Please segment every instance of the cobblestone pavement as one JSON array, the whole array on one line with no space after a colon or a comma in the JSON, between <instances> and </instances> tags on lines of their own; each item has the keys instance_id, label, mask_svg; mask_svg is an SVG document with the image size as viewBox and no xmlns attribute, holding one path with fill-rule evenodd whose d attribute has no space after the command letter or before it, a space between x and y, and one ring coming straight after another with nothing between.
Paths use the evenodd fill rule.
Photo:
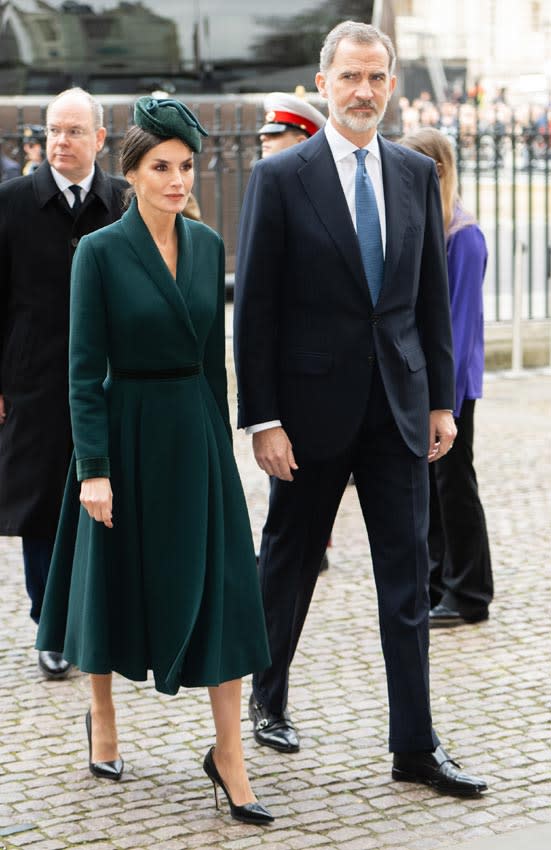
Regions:
<instances>
[{"instance_id":1,"label":"cobblestone pavement","mask_svg":"<svg viewBox=\"0 0 551 850\"><path fill-rule=\"evenodd\" d=\"M540 848L551 823L551 779L549 761L549 505L551 377L541 371L518 378L489 374L485 398L477 407L477 466L491 539L497 593L489 622L431 634L433 716L444 745L471 770L487 778L491 790L479 800L461 800L435 794L426 787L392 782L387 744L386 691L369 554L354 487L347 488L334 530L329 572L321 576L292 675L290 706L303 739L301 753L283 756L254 744L245 711L250 682L243 689L243 720L246 754L255 791L278 818L272 827L261 829L232 822L226 806L216 812L211 787L200 766L214 735L205 690L188 690L175 697L160 696L151 686L115 679L121 747L127 767L121 784L95 780L87 770L84 717L88 701L87 678L76 671L64 682L46 682L37 671L33 624L28 620L19 539L0 539L0 848L55 850L76 846L105 850L261 849L266 850L438 850L442 848ZM268 484L251 459L248 438L239 433L234 441L257 540L265 511Z\"/></svg>"}]
</instances>

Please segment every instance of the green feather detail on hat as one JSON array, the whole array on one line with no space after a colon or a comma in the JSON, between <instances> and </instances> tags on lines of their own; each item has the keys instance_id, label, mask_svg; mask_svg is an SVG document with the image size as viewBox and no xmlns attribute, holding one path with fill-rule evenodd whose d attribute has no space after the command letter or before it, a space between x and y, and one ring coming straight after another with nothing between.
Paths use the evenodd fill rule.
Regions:
<instances>
[{"instance_id":1,"label":"green feather detail on hat","mask_svg":"<svg viewBox=\"0 0 551 850\"><path fill-rule=\"evenodd\" d=\"M178 138L190 147L193 152L200 153L202 145L201 136L208 136L207 132L201 125L192 111L180 101L173 99L156 99L145 95L137 101L134 107L134 123L144 130L162 138Z\"/></svg>"}]
</instances>

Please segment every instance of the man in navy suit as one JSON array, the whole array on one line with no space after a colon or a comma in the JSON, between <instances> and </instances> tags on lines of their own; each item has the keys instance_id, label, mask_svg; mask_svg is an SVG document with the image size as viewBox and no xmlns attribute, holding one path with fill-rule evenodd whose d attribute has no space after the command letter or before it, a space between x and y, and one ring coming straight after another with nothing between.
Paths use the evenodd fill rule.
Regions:
<instances>
[{"instance_id":1,"label":"man in navy suit","mask_svg":"<svg viewBox=\"0 0 551 850\"><path fill-rule=\"evenodd\" d=\"M381 138L376 132L396 83L394 48L389 38L371 25L347 21L330 31L322 48L316 84L329 106L329 122L313 138L256 164L249 182L241 215L235 290L235 349L238 381L239 425L252 432L256 461L275 480L261 543L260 574L273 666L254 677L249 709L257 742L287 753L299 750L299 738L287 710L289 670L313 593L320 561L347 481L353 472L369 538L378 597L380 628L387 675L390 719L389 749L393 754L393 778L430 784L449 794L475 795L487 788L484 781L461 772L440 744L431 722L428 653L428 464L445 455L454 442L454 378L444 238L437 176L433 161Z\"/></svg>"}]
</instances>

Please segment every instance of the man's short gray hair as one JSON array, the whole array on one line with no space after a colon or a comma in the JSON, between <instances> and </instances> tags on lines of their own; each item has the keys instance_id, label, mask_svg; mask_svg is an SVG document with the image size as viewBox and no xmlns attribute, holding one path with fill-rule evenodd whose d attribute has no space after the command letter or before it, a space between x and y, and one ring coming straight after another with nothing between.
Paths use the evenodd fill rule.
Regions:
<instances>
[{"instance_id":1,"label":"man's short gray hair","mask_svg":"<svg viewBox=\"0 0 551 850\"><path fill-rule=\"evenodd\" d=\"M51 107L54 104L60 99L68 95L77 95L88 101L93 118L94 130L97 130L103 127L103 105L93 97L90 93L79 87L73 87L60 92L48 105L46 113L46 118L48 118L48 114Z\"/></svg>"},{"instance_id":2,"label":"man's short gray hair","mask_svg":"<svg viewBox=\"0 0 551 850\"><path fill-rule=\"evenodd\" d=\"M341 40L348 39L359 44L373 44L378 42L383 44L389 56L389 74L393 75L396 62L396 54L394 46L390 38L384 33L372 25L353 21L344 21L333 28L326 37L322 46L320 54L320 72L325 74L332 65L337 48Z\"/></svg>"}]
</instances>

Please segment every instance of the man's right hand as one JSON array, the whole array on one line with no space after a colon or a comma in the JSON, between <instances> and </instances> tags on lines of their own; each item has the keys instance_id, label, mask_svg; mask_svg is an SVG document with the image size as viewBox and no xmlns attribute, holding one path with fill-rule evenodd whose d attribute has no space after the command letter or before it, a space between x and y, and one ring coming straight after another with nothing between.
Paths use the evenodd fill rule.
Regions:
<instances>
[{"instance_id":1,"label":"man's right hand","mask_svg":"<svg viewBox=\"0 0 551 850\"><path fill-rule=\"evenodd\" d=\"M4 424L6 417L6 415L4 399L3 395L0 394L0 425Z\"/></svg>"},{"instance_id":2,"label":"man's right hand","mask_svg":"<svg viewBox=\"0 0 551 850\"><path fill-rule=\"evenodd\" d=\"M288 482L293 480L292 471L297 470L298 466L295 461L290 440L282 427L278 426L260 431L253 434L253 451L258 465L269 475L277 477Z\"/></svg>"}]
</instances>

